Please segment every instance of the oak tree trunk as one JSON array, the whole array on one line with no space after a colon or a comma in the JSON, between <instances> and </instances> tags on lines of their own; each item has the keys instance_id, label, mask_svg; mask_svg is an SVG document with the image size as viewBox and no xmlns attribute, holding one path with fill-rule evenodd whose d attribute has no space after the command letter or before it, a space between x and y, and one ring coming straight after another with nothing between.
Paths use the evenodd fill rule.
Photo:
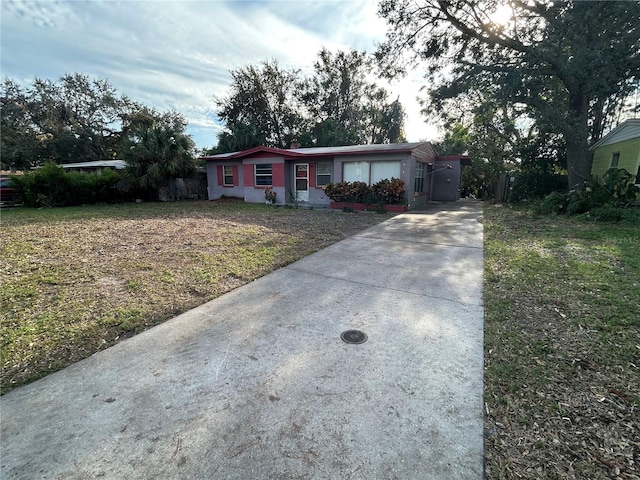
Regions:
<instances>
[{"instance_id":1,"label":"oak tree trunk","mask_svg":"<svg viewBox=\"0 0 640 480\"><path fill-rule=\"evenodd\" d=\"M581 93L570 94L569 119L563 130L567 150L566 157L567 162L568 182L569 189L572 189L586 180L590 177L591 167L591 156L588 147L588 130L589 108L589 101L588 97Z\"/></svg>"}]
</instances>

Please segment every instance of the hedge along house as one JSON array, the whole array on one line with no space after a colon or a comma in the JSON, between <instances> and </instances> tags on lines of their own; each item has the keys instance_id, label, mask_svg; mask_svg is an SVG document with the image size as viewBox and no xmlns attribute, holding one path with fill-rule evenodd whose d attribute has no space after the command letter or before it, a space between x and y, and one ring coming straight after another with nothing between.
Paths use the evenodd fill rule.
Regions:
<instances>
[{"instance_id":1,"label":"hedge along house","mask_svg":"<svg viewBox=\"0 0 640 480\"><path fill-rule=\"evenodd\" d=\"M202 157L207 163L208 189L209 200L215 200L224 196L243 198L246 202L265 203L264 188L271 187L276 194L276 203L281 204L297 202L304 205L329 207L330 201L321 187L329 183L361 181L371 185L383 179L400 178L405 182L406 201L409 209L426 204L429 200L444 201L456 201L459 197L461 166L470 163L470 158L465 156L447 157L438 157L429 142L412 143L281 149L261 146L242 151Z\"/></svg>"},{"instance_id":2,"label":"hedge along house","mask_svg":"<svg viewBox=\"0 0 640 480\"><path fill-rule=\"evenodd\" d=\"M631 119L623 122L613 129L590 147L590 149L593 153L593 159L591 173L595 176L602 176L608 169L613 168L626 169L630 174L635 175L635 184L640 186L640 119Z\"/></svg>"}]
</instances>

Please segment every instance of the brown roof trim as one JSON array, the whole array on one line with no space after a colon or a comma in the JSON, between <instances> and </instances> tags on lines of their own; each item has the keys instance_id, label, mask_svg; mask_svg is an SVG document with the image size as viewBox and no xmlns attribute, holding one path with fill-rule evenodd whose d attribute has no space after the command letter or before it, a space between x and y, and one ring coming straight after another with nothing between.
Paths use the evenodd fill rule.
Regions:
<instances>
[{"instance_id":1,"label":"brown roof trim","mask_svg":"<svg viewBox=\"0 0 640 480\"><path fill-rule=\"evenodd\" d=\"M306 155L288 150L270 147L258 146L242 151L201 157L199 158L207 161L211 161L227 159L243 158L252 155L259 153L266 153L286 157L302 157Z\"/></svg>"},{"instance_id":2,"label":"brown roof trim","mask_svg":"<svg viewBox=\"0 0 640 480\"><path fill-rule=\"evenodd\" d=\"M428 142L415 142L417 143L394 144L385 144L377 145L373 144L354 146L315 147L288 149L284 149L262 146L255 147L243 151L220 154L209 156L200 157L200 159L207 161L216 161L220 160L244 158L253 155L263 153L289 158L308 158L329 157L349 155L363 155L375 153L412 152Z\"/></svg>"}]
</instances>

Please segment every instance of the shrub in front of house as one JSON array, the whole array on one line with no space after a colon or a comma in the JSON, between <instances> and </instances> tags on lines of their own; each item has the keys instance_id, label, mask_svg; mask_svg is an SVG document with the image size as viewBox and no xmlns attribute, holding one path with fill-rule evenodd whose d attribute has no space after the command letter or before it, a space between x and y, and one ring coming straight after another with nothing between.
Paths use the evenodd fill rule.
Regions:
<instances>
[{"instance_id":1,"label":"shrub in front of house","mask_svg":"<svg viewBox=\"0 0 640 480\"><path fill-rule=\"evenodd\" d=\"M376 203L379 202L390 205L397 205L406 203L405 196L405 183L402 179L395 178L383 179L373 185L372 188L373 195L376 199Z\"/></svg>"},{"instance_id":2,"label":"shrub in front of house","mask_svg":"<svg viewBox=\"0 0 640 480\"><path fill-rule=\"evenodd\" d=\"M264 192L265 201L268 203L275 203L277 195L277 192L274 191L272 187L265 187Z\"/></svg>"},{"instance_id":3,"label":"shrub in front of house","mask_svg":"<svg viewBox=\"0 0 640 480\"><path fill-rule=\"evenodd\" d=\"M390 179L384 179L370 186L363 182L341 182L333 184L328 184L323 187L325 194L334 202L397 205L406 204L404 181L395 177Z\"/></svg>"},{"instance_id":4,"label":"shrub in front of house","mask_svg":"<svg viewBox=\"0 0 640 480\"><path fill-rule=\"evenodd\" d=\"M348 201L359 203L375 203L375 201L371 187L364 182L357 181L349 184L349 198L352 199Z\"/></svg>"},{"instance_id":5,"label":"shrub in front of house","mask_svg":"<svg viewBox=\"0 0 640 480\"><path fill-rule=\"evenodd\" d=\"M350 188L348 182L339 182L334 184L333 183L329 183L323 186L323 190L330 199L335 202L351 202L355 200L349 200L350 196Z\"/></svg>"},{"instance_id":6,"label":"shrub in front of house","mask_svg":"<svg viewBox=\"0 0 640 480\"><path fill-rule=\"evenodd\" d=\"M554 192L559 192L566 190L567 182L567 175L563 175L532 170L527 170L516 175L509 197L509 202L516 202L529 201L537 199L541 199Z\"/></svg>"}]
</instances>

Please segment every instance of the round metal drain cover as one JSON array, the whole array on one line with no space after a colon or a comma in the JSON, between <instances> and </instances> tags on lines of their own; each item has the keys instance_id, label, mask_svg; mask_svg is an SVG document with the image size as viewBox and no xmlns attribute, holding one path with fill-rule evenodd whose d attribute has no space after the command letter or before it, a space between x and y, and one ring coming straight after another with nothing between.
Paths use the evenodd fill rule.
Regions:
<instances>
[{"instance_id":1,"label":"round metal drain cover","mask_svg":"<svg viewBox=\"0 0 640 480\"><path fill-rule=\"evenodd\" d=\"M341 333L341 338L344 342L352 344L359 344L363 343L367 340L367 336L364 332L357 330L348 330Z\"/></svg>"}]
</instances>

